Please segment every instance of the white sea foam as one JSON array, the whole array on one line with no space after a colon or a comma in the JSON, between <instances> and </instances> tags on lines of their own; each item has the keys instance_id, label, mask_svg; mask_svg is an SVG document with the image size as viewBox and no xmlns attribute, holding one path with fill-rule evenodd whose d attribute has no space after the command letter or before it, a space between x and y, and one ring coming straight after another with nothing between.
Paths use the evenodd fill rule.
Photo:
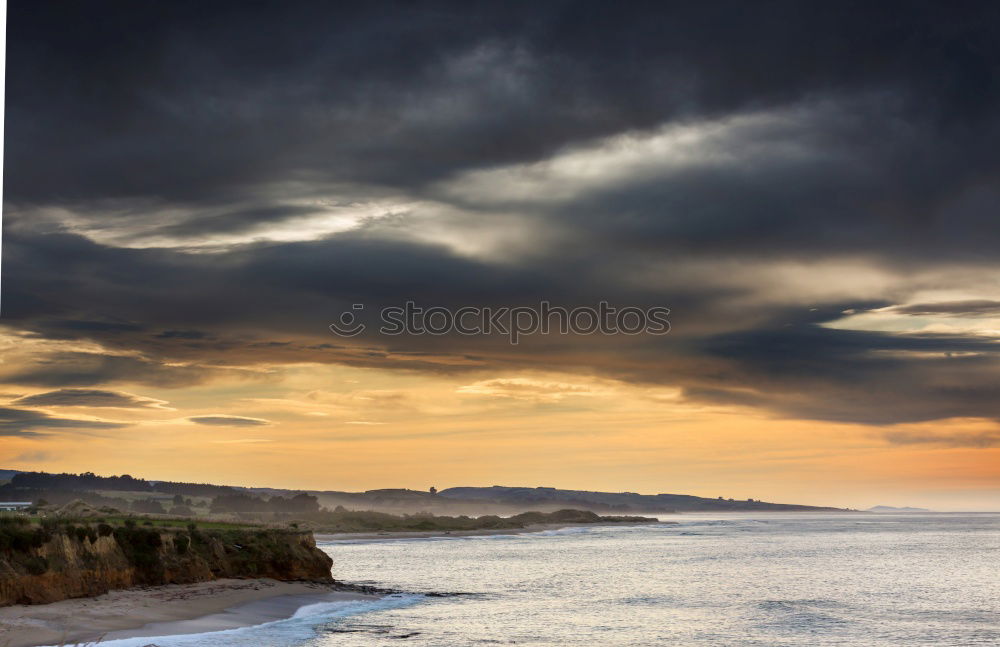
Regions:
<instances>
[{"instance_id":1,"label":"white sea foam","mask_svg":"<svg viewBox=\"0 0 1000 647\"><path fill-rule=\"evenodd\" d=\"M405 607L416 604L425 598L421 594L394 594L372 601L334 601L309 604L299 608L292 617L260 624L224 630L199 633L158 636L145 636L100 641L100 647L145 647L149 645L160 647L244 647L250 645L276 647L290 647L299 645L315 636L317 627L333 622L339 619L361 614Z\"/></svg>"},{"instance_id":2,"label":"white sea foam","mask_svg":"<svg viewBox=\"0 0 1000 647\"><path fill-rule=\"evenodd\" d=\"M546 537L570 535L583 534L592 532L593 528L583 527L568 527L563 528L524 533L529 537Z\"/></svg>"}]
</instances>

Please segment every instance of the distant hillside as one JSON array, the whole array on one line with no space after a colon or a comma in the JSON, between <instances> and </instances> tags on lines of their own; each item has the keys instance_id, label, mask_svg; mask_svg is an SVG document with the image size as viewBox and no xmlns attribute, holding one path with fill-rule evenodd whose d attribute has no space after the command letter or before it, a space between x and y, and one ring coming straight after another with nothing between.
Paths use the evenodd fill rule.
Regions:
<instances>
[{"instance_id":1,"label":"distant hillside","mask_svg":"<svg viewBox=\"0 0 1000 647\"><path fill-rule=\"evenodd\" d=\"M879 505L867 509L868 512L885 513L914 512L930 512L930 510L916 507L898 507Z\"/></svg>"},{"instance_id":2,"label":"distant hillside","mask_svg":"<svg viewBox=\"0 0 1000 647\"><path fill-rule=\"evenodd\" d=\"M646 495L628 492L615 493L591 491L567 490L545 487L515 487L493 486L489 487L455 487L440 492L440 496L467 500L471 499L527 507L552 505L630 511L662 512L759 510L778 511L834 511L840 509L834 508L772 503L751 499L741 500L719 497L715 499L688 495L670 494Z\"/></svg>"},{"instance_id":3,"label":"distant hillside","mask_svg":"<svg viewBox=\"0 0 1000 647\"><path fill-rule=\"evenodd\" d=\"M88 472L80 474L53 474L41 472L17 472L12 475L9 482L0 484L0 501L45 501L51 504L63 505L79 499L91 505L147 514L165 512L177 515L203 515L216 512L225 507L232 512L259 512L264 499L271 502L262 507L293 509L292 502L306 495L316 499L309 505L333 510L339 506L347 510L374 511L396 514L430 513L442 515L513 515L528 511L551 512L567 508L587 510L600 514L629 512L744 511L825 511L837 509L773 503L751 499L709 498L675 494L646 495L627 492L618 493L570 490L541 487L456 487L439 492L392 488L353 492L260 488L148 480L128 475L101 476Z\"/></svg>"},{"instance_id":4,"label":"distant hillside","mask_svg":"<svg viewBox=\"0 0 1000 647\"><path fill-rule=\"evenodd\" d=\"M11 479L15 475L20 472L17 470L12 470L0 469L0 481L6 481Z\"/></svg>"}]
</instances>

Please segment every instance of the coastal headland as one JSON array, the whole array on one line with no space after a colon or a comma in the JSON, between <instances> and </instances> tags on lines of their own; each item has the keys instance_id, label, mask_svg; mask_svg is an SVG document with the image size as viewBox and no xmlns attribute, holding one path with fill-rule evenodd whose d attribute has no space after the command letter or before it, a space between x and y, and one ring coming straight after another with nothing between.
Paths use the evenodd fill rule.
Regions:
<instances>
[{"instance_id":1,"label":"coastal headland","mask_svg":"<svg viewBox=\"0 0 1000 647\"><path fill-rule=\"evenodd\" d=\"M311 532L290 529L241 527L191 522L175 525L156 524L151 520L131 517L86 519L9 517L0 519L0 605L51 603L69 598L97 596L112 590L143 586L203 582L223 578L270 578L282 581L302 581L332 583L332 560L317 548Z\"/></svg>"}]
</instances>

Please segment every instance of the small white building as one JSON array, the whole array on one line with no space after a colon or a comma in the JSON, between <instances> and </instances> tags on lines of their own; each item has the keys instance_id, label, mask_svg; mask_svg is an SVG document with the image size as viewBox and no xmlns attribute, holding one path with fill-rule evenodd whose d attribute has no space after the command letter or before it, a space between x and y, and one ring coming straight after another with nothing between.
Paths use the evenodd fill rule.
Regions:
<instances>
[{"instance_id":1,"label":"small white building","mask_svg":"<svg viewBox=\"0 0 1000 647\"><path fill-rule=\"evenodd\" d=\"M23 512L33 504L30 502L12 502L0 501L0 513L9 512Z\"/></svg>"}]
</instances>

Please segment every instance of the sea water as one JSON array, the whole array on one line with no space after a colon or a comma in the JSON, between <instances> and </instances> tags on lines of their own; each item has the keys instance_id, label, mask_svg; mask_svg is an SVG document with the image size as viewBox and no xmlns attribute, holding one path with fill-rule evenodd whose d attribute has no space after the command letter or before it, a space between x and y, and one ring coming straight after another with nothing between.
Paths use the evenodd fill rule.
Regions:
<instances>
[{"instance_id":1,"label":"sea water","mask_svg":"<svg viewBox=\"0 0 1000 647\"><path fill-rule=\"evenodd\" d=\"M656 525L584 527L528 534L457 538L324 542L319 545L333 557L335 578L406 591L375 602L322 603L299 609L295 617L256 626L206 634L110 641L108 647L268 646L272 647L524 645L623 646L652 645L705 646L949 646L1000 645L1000 514L761 514L675 515Z\"/></svg>"}]
</instances>

